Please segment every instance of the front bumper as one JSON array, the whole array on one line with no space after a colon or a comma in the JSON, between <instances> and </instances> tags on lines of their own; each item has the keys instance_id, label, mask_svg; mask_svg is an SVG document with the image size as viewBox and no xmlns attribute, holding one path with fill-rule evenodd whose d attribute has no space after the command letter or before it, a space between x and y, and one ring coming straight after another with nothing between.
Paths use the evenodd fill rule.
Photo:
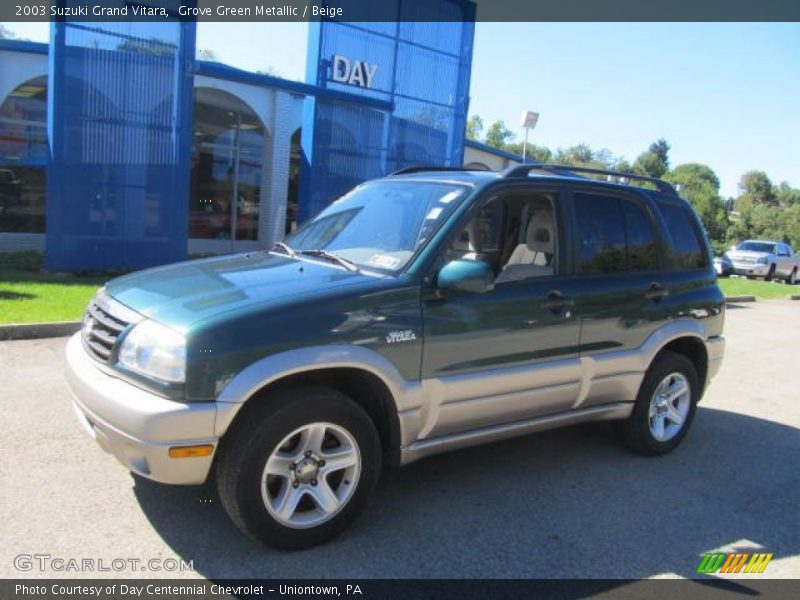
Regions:
<instances>
[{"instance_id":1,"label":"front bumper","mask_svg":"<svg viewBox=\"0 0 800 600\"><path fill-rule=\"evenodd\" d=\"M83 426L102 448L113 455L130 471L159 482L174 484L201 484L206 480L214 455L204 457L170 458L169 447L206 444L217 446L219 436L215 432L218 405L214 402L186 403L166 399L135 386L104 371L85 351L78 332L69 340L66 350L66 378L74 399L74 408Z\"/></svg>"},{"instance_id":2,"label":"front bumper","mask_svg":"<svg viewBox=\"0 0 800 600\"><path fill-rule=\"evenodd\" d=\"M764 276L769 273L770 265L768 264L744 263L733 262L733 273L738 275L759 276Z\"/></svg>"}]
</instances>

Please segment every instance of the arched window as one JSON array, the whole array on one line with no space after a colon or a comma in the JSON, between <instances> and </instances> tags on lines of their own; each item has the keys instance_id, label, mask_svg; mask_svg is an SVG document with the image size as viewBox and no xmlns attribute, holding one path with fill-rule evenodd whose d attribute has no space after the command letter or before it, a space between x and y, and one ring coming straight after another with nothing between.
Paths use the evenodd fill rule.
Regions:
<instances>
[{"instance_id":1,"label":"arched window","mask_svg":"<svg viewBox=\"0 0 800 600\"><path fill-rule=\"evenodd\" d=\"M4 100L0 106L0 160L29 161L36 158L45 160L47 155L46 134L47 104L47 78L42 76L30 80L17 87Z\"/></svg>"},{"instance_id":2,"label":"arched window","mask_svg":"<svg viewBox=\"0 0 800 600\"><path fill-rule=\"evenodd\" d=\"M195 88L189 238L196 238L257 241L258 237L265 139L267 132L262 122L250 106L232 94L218 89L201 87Z\"/></svg>"},{"instance_id":3,"label":"arched window","mask_svg":"<svg viewBox=\"0 0 800 600\"><path fill-rule=\"evenodd\" d=\"M47 154L46 127L47 113L47 78L42 76L29 80L16 88L0 103L0 232L44 233L45 228L45 169Z\"/></svg>"}]
</instances>

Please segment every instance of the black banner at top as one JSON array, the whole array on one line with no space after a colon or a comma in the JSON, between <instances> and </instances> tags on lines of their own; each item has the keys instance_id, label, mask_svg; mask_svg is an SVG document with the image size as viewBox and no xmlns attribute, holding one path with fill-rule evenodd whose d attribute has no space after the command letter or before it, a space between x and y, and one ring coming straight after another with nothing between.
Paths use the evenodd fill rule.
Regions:
<instances>
[{"instance_id":1,"label":"black banner at top","mask_svg":"<svg viewBox=\"0 0 800 600\"><path fill-rule=\"evenodd\" d=\"M197 0L3 0L0 4L0 21L145 21L195 20L203 22L281 22L332 19L354 22L387 21L441 21L470 20L493 22L543 22L552 21L575 22L679 22L800 21L800 0L485 0L452 0L444 10L439 3L416 3L413 9L395 0Z\"/></svg>"}]
</instances>

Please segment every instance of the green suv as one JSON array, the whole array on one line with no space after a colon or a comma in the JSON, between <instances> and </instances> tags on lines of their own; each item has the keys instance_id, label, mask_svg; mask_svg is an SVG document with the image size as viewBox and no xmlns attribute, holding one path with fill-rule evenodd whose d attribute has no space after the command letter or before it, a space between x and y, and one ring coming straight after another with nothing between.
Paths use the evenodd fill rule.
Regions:
<instances>
[{"instance_id":1,"label":"green suv","mask_svg":"<svg viewBox=\"0 0 800 600\"><path fill-rule=\"evenodd\" d=\"M617 174L575 168L536 164L513 167L502 173L414 167L356 187L269 251L198 260L148 270L112 280L91 300L82 331L67 343L68 380L80 421L100 445L136 474L170 484L201 484L213 470L223 508L244 532L277 548L298 549L323 542L341 531L362 510L384 465L403 465L436 453L586 421L614 420L626 445L645 455L659 455L673 450L688 433L697 403L722 361L724 306L706 237L693 209L662 181Z\"/></svg>"}]
</instances>

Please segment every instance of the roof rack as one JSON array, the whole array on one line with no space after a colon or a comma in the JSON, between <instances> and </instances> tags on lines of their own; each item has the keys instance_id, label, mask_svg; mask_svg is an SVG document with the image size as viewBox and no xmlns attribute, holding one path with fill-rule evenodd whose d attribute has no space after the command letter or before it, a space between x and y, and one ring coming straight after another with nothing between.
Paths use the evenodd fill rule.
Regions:
<instances>
[{"instance_id":1,"label":"roof rack","mask_svg":"<svg viewBox=\"0 0 800 600\"><path fill-rule=\"evenodd\" d=\"M501 177L506 178L516 178L527 177L531 171L537 170L551 172L560 175L576 175L580 173L585 173L601 175L612 177L630 179L648 182L655 186L658 191L673 195L678 195L674 187L670 184L660 179L628 173L623 173L611 170L565 165L538 163L532 163L512 166L501 172Z\"/></svg>"},{"instance_id":2,"label":"roof rack","mask_svg":"<svg viewBox=\"0 0 800 600\"><path fill-rule=\"evenodd\" d=\"M481 169L469 169L462 167L431 166L419 165L415 166L405 167L390 174L390 176L402 175L428 171L441 172L446 172L448 171L461 172L473 171Z\"/></svg>"}]
</instances>

